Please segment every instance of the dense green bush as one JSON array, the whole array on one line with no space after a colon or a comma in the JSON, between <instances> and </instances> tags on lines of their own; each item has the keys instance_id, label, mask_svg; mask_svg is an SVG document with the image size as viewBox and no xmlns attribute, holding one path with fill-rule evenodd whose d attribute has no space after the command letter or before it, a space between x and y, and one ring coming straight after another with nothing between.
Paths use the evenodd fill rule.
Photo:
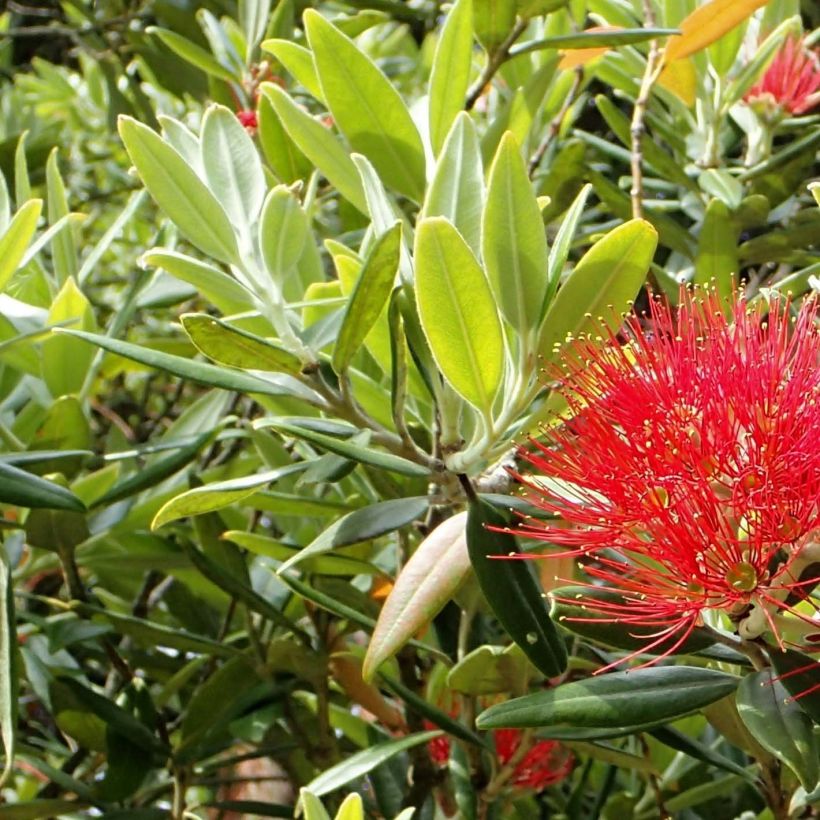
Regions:
<instances>
[{"instance_id":1,"label":"dense green bush","mask_svg":"<svg viewBox=\"0 0 820 820\"><path fill-rule=\"evenodd\" d=\"M0 18L0 361L0 721L4 754L0 818L89 817L364 817L777 818L819 816L820 790L817 554L820 523L820 368L813 292L820 290L820 211L816 179L820 146L820 13L813 0L327 0L53 0L8 2ZM546 540L560 555L541 562L504 560L521 548L540 553Z\"/></svg>"}]
</instances>

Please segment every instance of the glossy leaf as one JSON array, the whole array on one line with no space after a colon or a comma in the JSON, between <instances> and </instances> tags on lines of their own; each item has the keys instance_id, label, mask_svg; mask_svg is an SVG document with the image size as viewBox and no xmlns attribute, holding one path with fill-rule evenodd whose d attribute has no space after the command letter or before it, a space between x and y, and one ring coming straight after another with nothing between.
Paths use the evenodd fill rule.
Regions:
<instances>
[{"instance_id":1,"label":"glossy leaf","mask_svg":"<svg viewBox=\"0 0 820 820\"><path fill-rule=\"evenodd\" d=\"M697 8L680 23L681 34L670 39L666 47L665 58L667 62L681 59L705 48L745 20L756 10L766 4L769 0L710 0Z\"/></svg>"},{"instance_id":2,"label":"glossy leaf","mask_svg":"<svg viewBox=\"0 0 820 820\"><path fill-rule=\"evenodd\" d=\"M787 650L783 652L772 651L770 655L779 680L787 691L794 697L797 704L813 719L816 724L820 726L820 664L812 658L794 650Z\"/></svg>"},{"instance_id":3,"label":"glossy leaf","mask_svg":"<svg viewBox=\"0 0 820 820\"><path fill-rule=\"evenodd\" d=\"M39 508L83 512L85 507L81 500L69 490L55 483L31 474L8 463L0 462L0 503L17 505L34 509Z\"/></svg>"},{"instance_id":4,"label":"glossy leaf","mask_svg":"<svg viewBox=\"0 0 820 820\"><path fill-rule=\"evenodd\" d=\"M225 210L217 199L189 166L180 154L151 129L129 117L121 117L118 130L130 157L147 189L159 206L193 244L205 253L224 262L236 262L239 256L235 235Z\"/></svg>"},{"instance_id":5,"label":"glossy leaf","mask_svg":"<svg viewBox=\"0 0 820 820\"><path fill-rule=\"evenodd\" d=\"M197 349L217 363L241 369L288 373L294 375L301 373L302 363L297 357L285 349L263 338L206 314L189 314L181 315L180 320L184 329Z\"/></svg>"},{"instance_id":6,"label":"glossy leaf","mask_svg":"<svg viewBox=\"0 0 820 820\"><path fill-rule=\"evenodd\" d=\"M425 178L425 158L420 136L403 101L395 88L384 75L355 44L315 10L307 9L304 15L304 27L312 50L324 97L336 124L355 150L367 156L387 184L417 202L422 201Z\"/></svg>"},{"instance_id":7,"label":"glossy leaf","mask_svg":"<svg viewBox=\"0 0 820 820\"><path fill-rule=\"evenodd\" d=\"M430 140L434 154L438 155L456 117L463 108L468 86L472 60L473 35L472 30L472 0L458 0L453 5L442 28L433 59L429 87L429 124Z\"/></svg>"},{"instance_id":8,"label":"glossy leaf","mask_svg":"<svg viewBox=\"0 0 820 820\"><path fill-rule=\"evenodd\" d=\"M400 572L389 595L383 605L364 659L363 672L365 680L372 680L379 666L394 655L408 641L426 627L452 597L469 574L470 561L466 543L466 512L461 512L441 523L422 541Z\"/></svg>"},{"instance_id":9,"label":"glossy leaf","mask_svg":"<svg viewBox=\"0 0 820 820\"><path fill-rule=\"evenodd\" d=\"M739 682L738 678L713 670L696 667L676 666L672 667L655 667L612 673L563 684L553 688L510 700L491 707L478 716L477 725L482 729L509 727L570 727L593 729L645 724L655 721L668 721L697 710L735 690Z\"/></svg>"},{"instance_id":10,"label":"glossy leaf","mask_svg":"<svg viewBox=\"0 0 820 820\"><path fill-rule=\"evenodd\" d=\"M355 779L363 776L395 755L440 736L440 731L429 731L409 735L399 739L378 743L360 752L356 753L325 771L309 783L306 789L316 796L322 796L338 789Z\"/></svg>"},{"instance_id":11,"label":"glossy leaf","mask_svg":"<svg viewBox=\"0 0 820 820\"><path fill-rule=\"evenodd\" d=\"M442 373L455 390L480 410L488 413L501 382L504 365L504 344L497 309L487 280L478 262L464 240L452 225L442 217L423 219L417 230L415 251L416 273L416 295L421 323L433 354Z\"/></svg>"},{"instance_id":12,"label":"glossy leaf","mask_svg":"<svg viewBox=\"0 0 820 820\"><path fill-rule=\"evenodd\" d=\"M314 164L341 195L363 213L367 213L367 206L358 172L347 151L338 139L326 128L298 106L284 90L272 83L264 83L261 90L269 100L287 133L302 153Z\"/></svg>"},{"instance_id":13,"label":"glossy leaf","mask_svg":"<svg viewBox=\"0 0 820 820\"><path fill-rule=\"evenodd\" d=\"M493 531L488 527L506 529L508 520L483 499L470 502L466 532L470 560L480 587L498 620L531 661L545 676L552 677L561 674L566 667L567 657L564 641L551 619L530 563L519 560L509 560L509 556L519 552L514 536L506 532Z\"/></svg>"},{"instance_id":14,"label":"glossy leaf","mask_svg":"<svg viewBox=\"0 0 820 820\"><path fill-rule=\"evenodd\" d=\"M332 356L332 364L335 371L340 374L346 371L355 355L383 312L394 285L399 265L401 245L401 223L397 222L375 241L363 265L355 286L347 304Z\"/></svg>"},{"instance_id":15,"label":"glossy leaf","mask_svg":"<svg viewBox=\"0 0 820 820\"><path fill-rule=\"evenodd\" d=\"M534 191L519 146L509 131L502 139L489 174L487 201L483 219L482 250L489 279L502 313L513 328L522 336L534 330L539 322L548 287L548 253L545 229Z\"/></svg>"},{"instance_id":16,"label":"glossy leaf","mask_svg":"<svg viewBox=\"0 0 820 820\"><path fill-rule=\"evenodd\" d=\"M539 344L539 348L545 359L552 359L569 339L578 338L590 333L599 333L605 327L616 328L642 285L657 246L657 231L647 222L636 218L611 231L594 245L582 258L558 292L544 318Z\"/></svg>"},{"instance_id":17,"label":"glossy leaf","mask_svg":"<svg viewBox=\"0 0 820 820\"><path fill-rule=\"evenodd\" d=\"M367 506L349 513L341 517L303 549L282 564L278 570L280 574L304 560L344 546L372 539L401 528L424 515L428 508L429 502L427 498L422 496L388 500Z\"/></svg>"},{"instance_id":18,"label":"glossy leaf","mask_svg":"<svg viewBox=\"0 0 820 820\"><path fill-rule=\"evenodd\" d=\"M792 769L808 793L815 788L820 780L820 749L813 733L812 720L791 697L783 685L772 677L772 670L762 670L749 675L741 682L737 692L737 708L742 720L755 739L769 752Z\"/></svg>"},{"instance_id":19,"label":"glossy leaf","mask_svg":"<svg viewBox=\"0 0 820 820\"><path fill-rule=\"evenodd\" d=\"M504 694L519 695L526 691L529 675L532 668L526 656L516 643L506 647L484 645L475 649L458 662L449 672L447 678L447 685L456 691L473 696L480 696Z\"/></svg>"}]
</instances>

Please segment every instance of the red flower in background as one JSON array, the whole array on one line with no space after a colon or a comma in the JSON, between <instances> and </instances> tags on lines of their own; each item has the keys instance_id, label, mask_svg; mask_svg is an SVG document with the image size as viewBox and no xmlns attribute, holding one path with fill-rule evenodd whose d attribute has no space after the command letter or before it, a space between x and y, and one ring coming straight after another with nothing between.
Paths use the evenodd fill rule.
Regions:
<instances>
[{"instance_id":1,"label":"red flower in background","mask_svg":"<svg viewBox=\"0 0 820 820\"><path fill-rule=\"evenodd\" d=\"M716 297L698 301L685 294L677 313L657 300L652 305L648 331L634 318L627 326L627 344L580 342L562 377L563 391L574 418L564 426L545 431L545 439L521 454L534 472L523 478L530 502L570 524L563 527L533 519L519 525L519 534L563 547L562 555L581 556L589 587L605 586L620 594L621 600L587 598L583 603L609 621L654 627L645 650L673 653L709 610L723 610L743 637L757 638L769 629L779 639L777 619L786 610L811 623L809 615L791 609L820 579L800 577L817 558L820 521L820 344L816 302L807 300L794 318L788 301L773 302L767 315L739 301L730 322Z\"/></svg>"},{"instance_id":2,"label":"red flower in background","mask_svg":"<svg viewBox=\"0 0 820 820\"><path fill-rule=\"evenodd\" d=\"M820 57L817 52L806 48L802 39L790 37L785 43L782 49L770 64L763 76L747 93L744 98L749 104L760 103L773 106L794 115L805 114L820 103Z\"/></svg>"},{"instance_id":3,"label":"red flower in background","mask_svg":"<svg viewBox=\"0 0 820 820\"><path fill-rule=\"evenodd\" d=\"M539 791L562 780L571 772L573 764L573 756L556 741L537 741L528 750L514 768L509 784L517 788ZM522 730L509 728L497 730L493 733L497 758L502 766L507 764L517 752L522 738ZM447 766L450 754L450 739L445 736L439 736L428 743L428 751L433 762L440 766ZM435 728L434 724L426 722L427 728Z\"/></svg>"},{"instance_id":4,"label":"red flower in background","mask_svg":"<svg viewBox=\"0 0 820 820\"><path fill-rule=\"evenodd\" d=\"M256 111L251 109L246 109L244 110L239 110L236 114L237 118L242 126L252 134L255 133L258 127L258 117Z\"/></svg>"}]
</instances>

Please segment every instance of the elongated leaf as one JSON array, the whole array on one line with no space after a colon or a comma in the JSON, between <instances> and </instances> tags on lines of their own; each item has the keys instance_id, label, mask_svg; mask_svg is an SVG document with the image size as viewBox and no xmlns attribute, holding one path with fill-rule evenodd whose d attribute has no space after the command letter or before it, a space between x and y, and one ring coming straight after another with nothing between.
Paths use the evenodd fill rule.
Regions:
<instances>
[{"instance_id":1,"label":"elongated leaf","mask_svg":"<svg viewBox=\"0 0 820 820\"><path fill-rule=\"evenodd\" d=\"M353 443L345 439L340 439L276 419L261 419L253 424L256 429L272 427L282 433L295 436L317 445L324 449L355 461L371 465L406 475L419 477L429 475L428 469L405 458Z\"/></svg>"},{"instance_id":2,"label":"elongated leaf","mask_svg":"<svg viewBox=\"0 0 820 820\"><path fill-rule=\"evenodd\" d=\"M263 338L205 314L183 314L180 319L184 329L197 349L217 363L237 368L289 373L296 376L300 373L302 364L298 357L281 347Z\"/></svg>"},{"instance_id":3,"label":"elongated leaf","mask_svg":"<svg viewBox=\"0 0 820 820\"><path fill-rule=\"evenodd\" d=\"M121 480L117 481L106 493L92 503L91 508L110 504L136 494L143 490L154 486L175 473L191 462L200 450L213 435L213 431L207 431L173 453L154 462Z\"/></svg>"},{"instance_id":4,"label":"elongated leaf","mask_svg":"<svg viewBox=\"0 0 820 820\"><path fill-rule=\"evenodd\" d=\"M322 796L340 788L352 780L364 776L378 766L397 754L441 736L441 731L429 731L409 735L399 739L376 744L370 748L357 753L322 773L307 785L306 789L316 796Z\"/></svg>"},{"instance_id":5,"label":"elongated leaf","mask_svg":"<svg viewBox=\"0 0 820 820\"><path fill-rule=\"evenodd\" d=\"M384 310L394 285L399 264L401 244L401 222L396 222L387 232L382 234L371 248L347 305L332 356L333 369L338 373L346 371L356 353Z\"/></svg>"},{"instance_id":6,"label":"elongated leaf","mask_svg":"<svg viewBox=\"0 0 820 820\"><path fill-rule=\"evenodd\" d=\"M260 488L268 485L300 469L304 469L304 465L288 465L273 470L244 477L217 482L190 490L175 497L162 506L152 521L151 528L155 530L172 521L185 517L199 515L219 510L251 495Z\"/></svg>"},{"instance_id":7,"label":"elongated leaf","mask_svg":"<svg viewBox=\"0 0 820 820\"><path fill-rule=\"evenodd\" d=\"M303 17L305 29L312 51L324 97L336 124L355 150L367 156L387 184L417 202L422 200L425 181L425 158L420 136L399 93L384 75L355 44L315 10L307 9Z\"/></svg>"},{"instance_id":8,"label":"elongated leaf","mask_svg":"<svg viewBox=\"0 0 820 820\"><path fill-rule=\"evenodd\" d=\"M302 550L281 565L277 572L281 574L305 559L316 556L340 547L372 539L405 526L425 514L429 505L428 499L422 496L388 500L355 510L340 518Z\"/></svg>"},{"instance_id":9,"label":"elongated leaf","mask_svg":"<svg viewBox=\"0 0 820 820\"><path fill-rule=\"evenodd\" d=\"M738 775L751 782L756 781L753 774L727 757L715 751L708 746L671 727L661 727L650 732L655 739L676 750L717 767Z\"/></svg>"},{"instance_id":10,"label":"elongated leaf","mask_svg":"<svg viewBox=\"0 0 820 820\"><path fill-rule=\"evenodd\" d=\"M295 196L286 186L281 185L274 188L266 199L259 228L259 243L267 269L272 279L281 287L287 275L293 272L302 254L309 232L308 219Z\"/></svg>"},{"instance_id":11,"label":"elongated leaf","mask_svg":"<svg viewBox=\"0 0 820 820\"><path fill-rule=\"evenodd\" d=\"M0 239L0 293L4 289L17 269L34 234L42 209L42 199L33 199L26 202L20 207Z\"/></svg>"},{"instance_id":12,"label":"elongated leaf","mask_svg":"<svg viewBox=\"0 0 820 820\"><path fill-rule=\"evenodd\" d=\"M346 199L363 213L368 214L367 205L358 172L350 157L348 152L334 134L298 106L283 89L273 83L264 83L261 87L264 94L268 98L287 133L299 149L339 192Z\"/></svg>"},{"instance_id":13,"label":"elongated leaf","mask_svg":"<svg viewBox=\"0 0 820 820\"><path fill-rule=\"evenodd\" d=\"M646 221L636 218L613 230L595 244L581 259L552 302L544 319L539 344L540 351L545 359L553 359L567 341L607 327L614 329L620 324L622 313L626 311L643 283L657 245L657 231Z\"/></svg>"},{"instance_id":14,"label":"elongated leaf","mask_svg":"<svg viewBox=\"0 0 820 820\"><path fill-rule=\"evenodd\" d=\"M519 551L514 537L506 532L490 531L488 527L506 528L508 522L495 508L482 500L470 502L466 533L470 560L480 587L498 620L531 661L545 676L552 677L561 674L566 667L567 657L564 641L551 620L535 576L529 563L519 560L504 560Z\"/></svg>"},{"instance_id":15,"label":"elongated leaf","mask_svg":"<svg viewBox=\"0 0 820 820\"><path fill-rule=\"evenodd\" d=\"M472 0L457 0L450 10L441 31L434 55L429 84L429 124L430 140L434 154L438 154L457 115L462 110L468 86L472 60Z\"/></svg>"},{"instance_id":16,"label":"elongated leaf","mask_svg":"<svg viewBox=\"0 0 820 820\"><path fill-rule=\"evenodd\" d=\"M145 31L158 37L172 51L192 65L212 76L227 82L236 82L238 78L228 69L223 66L211 53L174 31L156 26L151 26Z\"/></svg>"},{"instance_id":17,"label":"elongated leaf","mask_svg":"<svg viewBox=\"0 0 820 820\"><path fill-rule=\"evenodd\" d=\"M792 769L807 792L811 792L817 785L820 778L820 749L814 736L812 720L790 696L788 692L780 682L773 679L771 670L763 670L747 676L740 684L736 695L738 712L745 725L757 741L769 752Z\"/></svg>"},{"instance_id":18,"label":"elongated leaf","mask_svg":"<svg viewBox=\"0 0 820 820\"><path fill-rule=\"evenodd\" d=\"M449 222L439 216L422 220L417 230L415 254L416 268L416 295L421 322L434 357L442 373L456 391L482 411L488 412L501 382L504 366L504 343L497 309L485 275L463 238Z\"/></svg>"},{"instance_id":19,"label":"elongated leaf","mask_svg":"<svg viewBox=\"0 0 820 820\"><path fill-rule=\"evenodd\" d=\"M548 287L548 252L544 224L519 146L509 131L502 139L490 172L486 206L483 220L482 247L485 265L496 298L506 319L519 334L523 335L536 328L539 322Z\"/></svg>"},{"instance_id":20,"label":"elongated leaf","mask_svg":"<svg viewBox=\"0 0 820 820\"><path fill-rule=\"evenodd\" d=\"M766 4L769 0L711 0L696 9L683 20L679 26L681 34L670 39L665 50L665 60L669 62L680 59L701 50L717 40L746 19L756 10Z\"/></svg>"},{"instance_id":21,"label":"elongated leaf","mask_svg":"<svg viewBox=\"0 0 820 820\"><path fill-rule=\"evenodd\" d=\"M319 798L307 789L303 787L300 791L299 800L305 816L305 820L332 820L325 810Z\"/></svg>"},{"instance_id":22,"label":"elongated leaf","mask_svg":"<svg viewBox=\"0 0 820 820\"><path fill-rule=\"evenodd\" d=\"M266 192L265 178L260 158L252 140L233 112L221 105L213 105L208 108L203 119L201 137L201 148L202 162L208 186L224 209L234 226L241 235L249 237L250 226L257 222Z\"/></svg>"},{"instance_id":23,"label":"elongated leaf","mask_svg":"<svg viewBox=\"0 0 820 820\"><path fill-rule=\"evenodd\" d=\"M202 384L230 390L271 395L282 395L285 391L276 385L242 372L228 369L151 349L105 336L77 331L57 330L70 334L118 355Z\"/></svg>"},{"instance_id":24,"label":"elongated leaf","mask_svg":"<svg viewBox=\"0 0 820 820\"><path fill-rule=\"evenodd\" d=\"M549 307L556 292L568 257L574 235L585 207L588 196L593 186L587 184L581 190L566 213L549 251L547 271L547 292L541 315L541 319Z\"/></svg>"},{"instance_id":25,"label":"elongated leaf","mask_svg":"<svg viewBox=\"0 0 820 820\"><path fill-rule=\"evenodd\" d=\"M466 112L462 112L456 118L447 138L436 165L435 175L429 187L423 208L422 217L442 216L449 220L457 229L477 257L480 253L481 221L484 199L484 186L480 144L474 123Z\"/></svg>"},{"instance_id":26,"label":"elongated leaf","mask_svg":"<svg viewBox=\"0 0 820 820\"><path fill-rule=\"evenodd\" d=\"M77 249L69 214L68 200L64 181L60 172L58 162L59 149L55 147L50 153L46 166L47 204L47 213L49 225L55 232L51 239L51 245L54 269L58 282L63 283L71 276L76 276L79 268Z\"/></svg>"},{"instance_id":27,"label":"elongated leaf","mask_svg":"<svg viewBox=\"0 0 820 820\"><path fill-rule=\"evenodd\" d=\"M3 553L0 557L0 731L4 752L3 770L0 774L0 788L5 784L12 772L14 763L18 712L18 672L16 622L14 606L14 590L10 568Z\"/></svg>"},{"instance_id":28,"label":"elongated leaf","mask_svg":"<svg viewBox=\"0 0 820 820\"><path fill-rule=\"evenodd\" d=\"M788 650L784 652L771 652L772 663L778 675L778 679L804 711L811 716L816 724L820 726L820 687L820 663L808 656L794 650Z\"/></svg>"},{"instance_id":29,"label":"elongated leaf","mask_svg":"<svg viewBox=\"0 0 820 820\"><path fill-rule=\"evenodd\" d=\"M513 47L510 51L511 56L516 56L522 54L545 49L558 49L571 51L601 49L601 53L613 47L643 42L653 39L677 34L679 30L667 28L647 28L627 29L609 28L605 30L590 29L576 34L559 35L522 43Z\"/></svg>"},{"instance_id":30,"label":"elongated leaf","mask_svg":"<svg viewBox=\"0 0 820 820\"><path fill-rule=\"evenodd\" d=\"M31 474L8 463L0 462L0 502L34 509L38 508L84 512L85 506L81 500L69 490L55 483Z\"/></svg>"},{"instance_id":31,"label":"elongated leaf","mask_svg":"<svg viewBox=\"0 0 820 820\"><path fill-rule=\"evenodd\" d=\"M491 707L477 717L477 725L482 729L509 727L571 727L595 729L671 720L694 711L715 701L735 690L739 682L738 678L713 670L696 667L677 666L673 667L653 667L622 672L617 672L559 685L555 688L518 698Z\"/></svg>"},{"instance_id":32,"label":"elongated leaf","mask_svg":"<svg viewBox=\"0 0 820 820\"><path fill-rule=\"evenodd\" d=\"M41 798L0 806L0 820L38 820L45 818L63 817L70 813L76 812L86 808L88 804L84 801L53 798Z\"/></svg>"},{"instance_id":33,"label":"elongated leaf","mask_svg":"<svg viewBox=\"0 0 820 820\"><path fill-rule=\"evenodd\" d=\"M737 231L727 205L719 199L712 199L707 208L698 242L698 248L695 263L695 284L713 287L722 298L731 299L740 267L738 256Z\"/></svg>"},{"instance_id":34,"label":"elongated leaf","mask_svg":"<svg viewBox=\"0 0 820 820\"><path fill-rule=\"evenodd\" d=\"M425 538L402 569L388 597L383 605L364 660L363 675L366 682L373 679L379 666L394 655L408 641L426 627L452 597L469 573L470 562L466 541L466 512L461 512L443 522Z\"/></svg>"},{"instance_id":35,"label":"elongated leaf","mask_svg":"<svg viewBox=\"0 0 820 820\"><path fill-rule=\"evenodd\" d=\"M312 95L319 101L323 101L323 95L310 50L289 40L269 39L262 42L261 48L273 54L291 75Z\"/></svg>"},{"instance_id":36,"label":"elongated leaf","mask_svg":"<svg viewBox=\"0 0 820 820\"><path fill-rule=\"evenodd\" d=\"M224 262L237 262L239 255L235 236L227 215L219 202L181 156L153 130L129 117L120 117L119 132L131 159L148 191L160 207L188 238L203 252Z\"/></svg>"}]
</instances>

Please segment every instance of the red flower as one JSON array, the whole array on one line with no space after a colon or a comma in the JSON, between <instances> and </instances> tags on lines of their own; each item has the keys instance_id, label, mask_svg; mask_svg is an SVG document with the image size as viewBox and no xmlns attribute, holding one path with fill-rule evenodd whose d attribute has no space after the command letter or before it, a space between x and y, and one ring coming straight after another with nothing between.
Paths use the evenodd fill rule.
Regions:
<instances>
[{"instance_id":1,"label":"red flower","mask_svg":"<svg viewBox=\"0 0 820 820\"><path fill-rule=\"evenodd\" d=\"M556 741L537 741L528 750L515 767L509 782L513 787L539 791L562 780L570 773L573 763L572 755ZM501 765L506 765L518 750L521 741L522 733L520 729L499 729L494 732L496 754ZM446 766L449 760L450 750L450 739L443 735L428 742L428 751L433 762L440 766ZM425 721L425 728L435 728L434 724Z\"/></svg>"},{"instance_id":2,"label":"red flower","mask_svg":"<svg viewBox=\"0 0 820 820\"><path fill-rule=\"evenodd\" d=\"M820 103L820 57L817 52L806 48L801 39L790 37L785 43L782 49L771 63L762 77L747 93L744 98L749 104L760 103L796 115L805 114Z\"/></svg>"},{"instance_id":3,"label":"red flower","mask_svg":"<svg viewBox=\"0 0 820 820\"><path fill-rule=\"evenodd\" d=\"M252 134L255 133L258 127L258 117L256 111L251 109L244 109L246 110L241 110L236 113L237 118L243 127Z\"/></svg>"},{"instance_id":4,"label":"red flower","mask_svg":"<svg viewBox=\"0 0 820 820\"><path fill-rule=\"evenodd\" d=\"M673 653L709 610L725 613L742 637L755 638L770 630L780 642L777 619L788 610L811 624L811 617L792 608L820 579L800 577L818 559L817 532L820 527L820 336L816 324L817 304L811 299L792 317L793 306L785 301L770 304L768 316L739 300L729 321L715 297L699 302L684 294L677 314L659 301L653 301L648 331L634 318L627 324L627 344L579 342L562 378L562 389L574 417L565 426L545 431L545 439L521 454L535 473L522 479L534 504L564 519L568 527L533 519L519 525L519 534L566 548L561 554L580 556L590 587L605 586L620 594L621 601L587 599L584 603L611 622L656 627L644 650Z\"/></svg>"}]
</instances>

